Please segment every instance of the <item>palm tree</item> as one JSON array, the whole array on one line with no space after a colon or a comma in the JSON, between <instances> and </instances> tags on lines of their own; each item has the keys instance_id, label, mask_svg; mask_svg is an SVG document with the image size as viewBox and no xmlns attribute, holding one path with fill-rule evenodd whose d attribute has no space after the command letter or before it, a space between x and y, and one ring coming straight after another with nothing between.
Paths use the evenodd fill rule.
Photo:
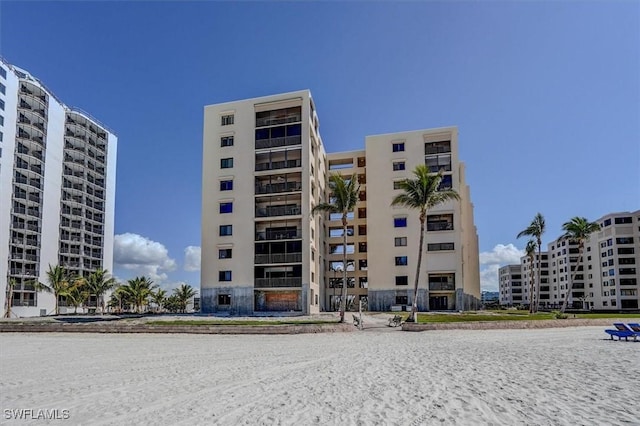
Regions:
<instances>
[{"instance_id":1,"label":"palm tree","mask_svg":"<svg viewBox=\"0 0 640 426\"><path fill-rule=\"evenodd\" d=\"M123 288L124 293L128 297L135 308L136 312L140 313L142 312L142 308L147 302L153 291L156 287L151 280L143 276L144 277L137 277L127 281L127 284Z\"/></svg>"},{"instance_id":2,"label":"palm tree","mask_svg":"<svg viewBox=\"0 0 640 426\"><path fill-rule=\"evenodd\" d=\"M58 265L54 266L49 265L49 269L46 273L47 277L47 284L39 283L40 288L45 291L54 294L55 298L55 315L59 315L59 296L67 296L70 288L70 283L67 271L63 267Z\"/></svg>"},{"instance_id":3,"label":"palm tree","mask_svg":"<svg viewBox=\"0 0 640 426\"><path fill-rule=\"evenodd\" d=\"M584 249L585 242L589 240L591 234L600 230L600 225L596 222L589 222L585 217L573 217L571 220L563 224L562 228L566 233L561 237L573 242L577 242L579 250L578 257L578 261L574 268L570 268L573 270L564 300L560 312L564 313L567 307L569 297L573 287L573 283L581 262Z\"/></svg>"},{"instance_id":4,"label":"palm tree","mask_svg":"<svg viewBox=\"0 0 640 426\"><path fill-rule=\"evenodd\" d=\"M542 243L541 238L545 231L545 220L541 213L537 213L533 220L527 228L520 232L517 236L517 238L524 236L530 236L535 238L538 248L537 271L537 281L535 294L531 296L531 300L534 305L533 313L537 312L537 307L540 287L541 255L541 249Z\"/></svg>"},{"instance_id":5,"label":"palm tree","mask_svg":"<svg viewBox=\"0 0 640 426\"><path fill-rule=\"evenodd\" d=\"M312 215L319 212L338 213L342 214L343 236L343 281L340 304L340 323L345 321L345 316L347 293L347 223L347 219L348 213L353 211L358 200L360 186L357 181L357 175L353 174L350 178L346 179L339 174L335 173L329 176L330 202L320 203L312 209Z\"/></svg>"},{"instance_id":6,"label":"palm tree","mask_svg":"<svg viewBox=\"0 0 640 426\"><path fill-rule=\"evenodd\" d=\"M183 283L180 287L173 290L174 294L180 303L180 307L183 314L186 310L186 307L189 300L197 294L197 292L192 286Z\"/></svg>"},{"instance_id":7,"label":"palm tree","mask_svg":"<svg viewBox=\"0 0 640 426\"><path fill-rule=\"evenodd\" d=\"M86 280L82 277L69 277L69 286L65 294L68 302L74 307L74 314L76 314L78 307L84 303L88 299L89 295L86 285Z\"/></svg>"},{"instance_id":8,"label":"palm tree","mask_svg":"<svg viewBox=\"0 0 640 426\"><path fill-rule=\"evenodd\" d=\"M113 277L107 278L108 274L108 271L100 268L89 275L86 284L90 295L96 296L96 304L99 304L101 308L101 314L104 314L105 308L104 294L116 286L116 281Z\"/></svg>"},{"instance_id":9,"label":"palm tree","mask_svg":"<svg viewBox=\"0 0 640 426\"><path fill-rule=\"evenodd\" d=\"M161 311L164 304L165 304L166 298L166 294L167 294L166 290L161 289L157 289L156 291L151 294L151 302L155 304L157 307L157 311Z\"/></svg>"},{"instance_id":10,"label":"palm tree","mask_svg":"<svg viewBox=\"0 0 640 426\"><path fill-rule=\"evenodd\" d=\"M532 239L527 242L525 249L525 253L529 260L531 274L530 285L530 290L529 294L530 300L529 312L532 313L534 312L534 305L533 298L535 294L535 276L534 263L535 253L537 245L535 240Z\"/></svg>"},{"instance_id":11,"label":"palm tree","mask_svg":"<svg viewBox=\"0 0 640 426\"><path fill-rule=\"evenodd\" d=\"M4 318L10 318L11 316L11 310L13 301L14 289L17 284L16 280L13 278L8 282L6 292L7 290L7 296L5 304L5 311L3 317Z\"/></svg>"},{"instance_id":12,"label":"palm tree","mask_svg":"<svg viewBox=\"0 0 640 426\"><path fill-rule=\"evenodd\" d=\"M128 294L125 289L126 287L123 285L118 285L111 294L108 303L107 301L107 306L117 311L117 313L122 313L123 309L123 305L130 305Z\"/></svg>"},{"instance_id":13,"label":"palm tree","mask_svg":"<svg viewBox=\"0 0 640 426\"><path fill-rule=\"evenodd\" d=\"M413 172L415 179L405 179L398 184L403 191L400 195L395 196L391 204L393 206L402 206L411 209L419 210L420 232L419 248L415 279L413 300L411 313L407 321L412 322L416 322L417 308L417 300L420 270L422 262L425 233L425 224L428 210L452 200L460 200L459 194L454 189L439 189L443 178L442 170L435 174L431 173L426 165L420 164L415 168Z\"/></svg>"}]
</instances>

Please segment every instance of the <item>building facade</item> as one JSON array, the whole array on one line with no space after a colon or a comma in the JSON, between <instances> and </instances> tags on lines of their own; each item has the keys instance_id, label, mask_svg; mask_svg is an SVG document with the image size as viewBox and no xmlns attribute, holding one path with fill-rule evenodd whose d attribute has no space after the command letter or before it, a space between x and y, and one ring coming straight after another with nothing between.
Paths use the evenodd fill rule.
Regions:
<instances>
[{"instance_id":1,"label":"building facade","mask_svg":"<svg viewBox=\"0 0 640 426\"><path fill-rule=\"evenodd\" d=\"M203 312L236 315L256 315L280 312L307 314L335 310L339 307L342 285L347 285L347 307L358 310L360 300L371 310L405 309L412 301L419 232L418 212L389 206L397 192L397 182L408 177L415 166L426 163L432 171L445 170L443 186L457 190L462 200L448 203L429 213L418 305L420 310L463 310L477 307L480 299L478 243L469 191L465 181L463 164L458 161L457 131L455 127L366 137L366 150L326 154L319 134L317 114L309 91L301 91L207 106L204 116L201 296ZM315 206L331 198L326 183L330 173L338 173L346 177L356 176L360 186L357 207L348 215L347 262L343 263L343 231L340 214L310 214ZM343 272L347 270L347 282L343 284Z\"/></svg>"},{"instance_id":2,"label":"building facade","mask_svg":"<svg viewBox=\"0 0 640 426\"><path fill-rule=\"evenodd\" d=\"M66 106L36 78L26 71L2 61L0 65L0 200L0 299L6 312L10 298L14 316L33 316L50 314L56 305L53 294L37 291L33 281L47 283L46 272L50 266L61 265L76 276L86 276L99 268L112 270L113 250L117 137L104 126L84 112Z\"/></svg>"}]
</instances>

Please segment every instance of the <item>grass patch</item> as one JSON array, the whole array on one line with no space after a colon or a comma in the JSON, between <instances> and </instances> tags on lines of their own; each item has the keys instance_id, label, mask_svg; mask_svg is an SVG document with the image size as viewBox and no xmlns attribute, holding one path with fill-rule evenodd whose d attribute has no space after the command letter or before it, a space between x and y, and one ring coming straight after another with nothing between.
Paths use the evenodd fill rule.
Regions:
<instances>
[{"instance_id":1,"label":"grass patch","mask_svg":"<svg viewBox=\"0 0 640 426\"><path fill-rule=\"evenodd\" d=\"M227 320L223 321L197 320L184 320L162 321L148 321L146 324L164 326L245 326L269 326L276 325L280 326L289 325L311 325L334 324L339 323L335 320L330 321L328 320L275 320L271 321L247 320Z\"/></svg>"},{"instance_id":2,"label":"grass patch","mask_svg":"<svg viewBox=\"0 0 640 426\"><path fill-rule=\"evenodd\" d=\"M526 321L547 320L556 319L556 313L548 312L541 312L534 314L530 314L526 311L514 311L510 312L500 311L492 312L467 313L437 314L418 314L418 323L441 323L464 322L493 321ZM604 319L608 318L615 319L631 319L640 318L640 314L600 313L587 313L583 314L566 314L569 319ZM402 315L404 320L409 315Z\"/></svg>"}]
</instances>

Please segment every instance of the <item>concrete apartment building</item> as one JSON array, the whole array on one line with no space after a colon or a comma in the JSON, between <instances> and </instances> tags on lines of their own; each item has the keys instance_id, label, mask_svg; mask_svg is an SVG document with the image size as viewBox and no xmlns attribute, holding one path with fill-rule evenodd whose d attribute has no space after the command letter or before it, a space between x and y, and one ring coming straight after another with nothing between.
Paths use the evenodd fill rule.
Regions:
<instances>
[{"instance_id":1,"label":"concrete apartment building","mask_svg":"<svg viewBox=\"0 0 640 426\"><path fill-rule=\"evenodd\" d=\"M508 265L500 268L498 272L499 282L499 301L500 305L507 306L529 305L531 302L531 286L532 274L534 281L534 289L537 284L537 265L538 253L536 253L533 262L526 256L521 257L520 264ZM550 303L552 290L550 286L548 252L542 252L540 255L542 272L540 280L539 301L540 306L545 306Z\"/></svg>"},{"instance_id":2,"label":"concrete apartment building","mask_svg":"<svg viewBox=\"0 0 640 426\"><path fill-rule=\"evenodd\" d=\"M637 310L640 304L639 272L637 266L640 262L640 211L608 214L597 220L601 226L601 230L592 234L585 246L582 260L578 266L579 254L578 244L563 238L559 238L547 244L548 252L542 252L542 269L540 293L540 307L545 308L558 309L562 304L567 291L571 288L571 293L568 300L569 307L577 309L616 310ZM518 286L508 278L511 273L521 274L524 282L529 283L532 268L527 257L522 257L519 272L516 265L509 265L499 269L500 290L500 305L511 306L530 303L528 297L519 298L515 296L514 291ZM577 270L571 286L572 271ZM538 268L535 262L533 269Z\"/></svg>"},{"instance_id":3,"label":"concrete apartment building","mask_svg":"<svg viewBox=\"0 0 640 426\"><path fill-rule=\"evenodd\" d=\"M62 265L74 274L85 276L99 268L112 270L113 250L117 137L104 126L84 112L66 106L36 78L26 71L0 60L0 201L0 304L6 309L8 301L8 283L15 280L12 302L12 313L17 316L37 316L51 313L55 305L54 297L51 293L37 292L33 284L34 279L46 284L46 272L49 266Z\"/></svg>"},{"instance_id":4,"label":"concrete apartment building","mask_svg":"<svg viewBox=\"0 0 640 426\"><path fill-rule=\"evenodd\" d=\"M339 305L343 270L347 271L348 306L357 310L359 300L367 301L370 310L401 309L412 303L412 288L416 265L419 228L417 212L389 206L398 189L396 182L411 176L411 170L424 162L434 171L445 170L444 187L452 187L460 193L462 201L449 203L429 213L419 304L419 310L459 310L477 307L480 297L477 233L473 221L473 210L464 176L464 165L458 161L457 131L454 127L366 137L366 150L326 154L320 137L318 117L309 90L206 106L204 117L201 297L203 312L237 315L258 315L273 312L293 312L304 314L335 310ZM328 173L356 174L360 185L359 203L349 216L347 263L343 265L342 226L339 215L311 215L312 208L330 197L325 191ZM249 268L247 259L254 259Z\"/></svg>"}]
</instances>

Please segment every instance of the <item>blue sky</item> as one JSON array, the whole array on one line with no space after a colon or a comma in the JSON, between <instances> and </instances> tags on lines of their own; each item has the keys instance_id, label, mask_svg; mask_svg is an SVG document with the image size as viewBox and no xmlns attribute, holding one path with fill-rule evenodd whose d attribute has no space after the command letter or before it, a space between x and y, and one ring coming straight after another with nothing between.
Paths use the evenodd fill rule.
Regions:
<instances>
[{"instance_id":1,"label":"blue sky","mask_svg":"<svg viewBox=\"0 0 640 426\"><path fill-rule=\"evenodd\" d=\"M366 135L453 125L459 126L460 157L467 165L467 180L471 187L480 242L484 289L496 287L498 265L516 261L526 241L515 238L539 210L548 220L544 243L560 236L562 223L577 215L594 220L608 212L640 209L640 3L636 1L590 2L197 2L46 2L0 1L0 53L6 60L37 75L64 103L87 110L119 135L116 210L116 276L123 280L145 272L167 288L182 281L199 287L199 265L203 109L204 105L308 88L314 97L321 123L320 129L327 151L362 149Z\"/></svg>"}]
</instances>

